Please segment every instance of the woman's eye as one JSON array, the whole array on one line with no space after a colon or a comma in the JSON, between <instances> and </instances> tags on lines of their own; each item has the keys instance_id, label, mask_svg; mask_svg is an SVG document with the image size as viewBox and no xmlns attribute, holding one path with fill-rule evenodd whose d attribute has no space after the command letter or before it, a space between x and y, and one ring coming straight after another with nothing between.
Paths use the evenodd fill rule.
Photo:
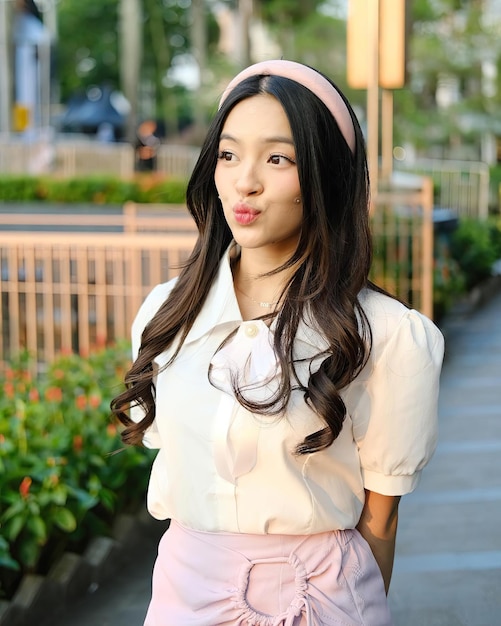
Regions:
<instances>
[{"instance_id":1,"label":"woman's eye","mask_svg":"<svg viewBox=\"0 0 501 626\"><path fill-rule=\"evenodd\" d=\"M295 164L295 161L289 157L279 154L272 154L269 158L269 162L275 165L288 164Z\"/></svg>"},{"instance_id":2,"label":"woman's eye","mask_svg":"<svg viewBox=\"0 0 501 626\"><path fill-rule=\"evenodd\" d=\"M231 161L233 158L233 153L229 151L221 150L223 151L219 151L218 155L218 159L226 161Z\"/></svg>"}]
</instances>

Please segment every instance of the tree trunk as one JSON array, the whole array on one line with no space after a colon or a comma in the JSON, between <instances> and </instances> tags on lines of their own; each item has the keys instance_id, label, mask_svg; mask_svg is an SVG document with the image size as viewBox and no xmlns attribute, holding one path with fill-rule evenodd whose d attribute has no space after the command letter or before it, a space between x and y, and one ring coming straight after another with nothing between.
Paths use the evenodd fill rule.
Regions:
<instances>
[{"instance_id":1,"label":"tree trunk","mask_svg":"<svg viewBox=\"0 0 501 626\"><path fill-rule=\"evenodd\" d=\"M135 142L138 119L138 99L141 61L142 57L142 16L140 0L120 0L119 15L120 29L120 70L121 88L131 107L126 124L126 138L131 144Z\"/></svg>"},{"instance_id":2,"label":"tree trunk","mask_svg":"<svg viewBox=\"0 0 501 626\"><path fill-rule=\"evenodd\" d=\"M192 53L198 65L200 74L199 92L202 92L205 82L205 77L207 65L207 28L205 12L205 4L204 0L192 0L191 4L192 18L191 39L192 37ZM205 110L203 104L203 99L198 92L193 99L195 127L196 127L196 135L204 129L205 125Z\"/></svg>"},{"instance_id":3,"label":"tree trunk","mask_svg":"<svg viewBox=\"0 0 501 626\"><path fill-rule=\"evenodd\" d=\"M250 24L253 13L253 0L238 0L238 12L237 16L238 24L238 39L237 43L238 47L238 52L237 56L240 69L250 65L252 56L250 36Z\"/></svg>"},{"instance_id":4,"label":"tree trunk","mask_svg":"<svg viewBox=\"0 0 501 626\"><path fill-rule=\"evenodd\" d=\"M0 132L10 132L11 128L12 88L12 66L11 43L10 35L12 22L11 19L11 3L0 0Z\"/></svg>"},{"instance_id":5,"label":"tree trunk","mask_svg":"<svg viewBox=\"0 0 501 626\"><path fill-rule=\"evenodd\" d=\"M177 128L177 110L174 98L169 96L168 88L162 83L171 64L171 52L168 43L167 33L165 31L162 10L158 0L147 0L147 9L149 16L148 24L151 37L151 46L155 56L155 83L158 96L167 135L170 132L176 132Z\"/></svg>"}]
</instances>

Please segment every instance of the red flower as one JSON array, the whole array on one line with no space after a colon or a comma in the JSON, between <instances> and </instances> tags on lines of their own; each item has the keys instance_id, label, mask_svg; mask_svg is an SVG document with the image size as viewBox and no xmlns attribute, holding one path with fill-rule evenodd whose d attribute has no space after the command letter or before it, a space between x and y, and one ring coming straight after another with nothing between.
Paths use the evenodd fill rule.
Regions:
<instances>
[{"instance_id":1,"label":"red flower","mask_svg":"<svg viewBox=\"0 0 501 626\"><path fill-rule=\"evenodd\" d=\"M37 388L32 388L29 393L29 400L33 402L37 402L39 399L39 393Z\"/></svg>"},{"instance_id":2,"label":"red flower","mask_svg":"<svg viewBox=\"0 0 501 626\"><path fill-rule=\"evenodd\" d=\"M52 401L57 402L62 400L62 389L58 387L50 387L46 390L45 395L45 397L47 401Z\"/></svg>"},{"instance_id":3,"label":"red flower","mask_svg":"<svg viewBox=\"0 0 501 626\"><path fill-rule=\"evenodd\" d=\"M96 395L91 395L89 398L89 404L91 407L91 408L95 409L99 407L101 403L101 399L100 396Z\"/></svg>"},{"instance_id":4,"label":"red flower","mask_svg":"<svg viewBox=\"0 0 501 626\"><path fill-rule=\"evenodd\" d=\"M82 450L83 446L83 439L82 435L75 435L73 438L73 448L75 452L79 452Z\"/></svg>"},{"instance_id":5,"label":"red flower","mask_svg":"<svg viewBox=\"0 0 501 626\"><path fill-rule=\"evenodd\" d=\"M86 408L87 404L87 399L84 395L80 395L75 398L75 403L78 410L83 410Z\"/></svg>"},{"instance_id":6,"label":"red flower","mask_svg":"<svg viewBox=\"0 0 501 626\"><path fill-rule=\"evenodd\" d=\"M114 437L117 433L117 428L115 424L108 424L106 429L107 433L110 437Z\"/></svg>"},{"instance_id":7,"label":"red flower","mask_svg":"<svg viewBox=\"0 0 501 626\"><path fill-rule=\"evenodd\" d=\"M24 477L19 487L19 491L23 499L27 499L30 489L32 483L32 479L28 476Z\"/></svg>"},{"instance_id":8,"label":"red flower","mask_svg":"<svg viewBox=\"0 0 501 626\"><path fill-rule=\"evenodd\" d=\"M14 398L15 391L14 384L10 381L8 381L4 383L3 389L6 397L10 399Z\"/></svg>"}]
</instances>

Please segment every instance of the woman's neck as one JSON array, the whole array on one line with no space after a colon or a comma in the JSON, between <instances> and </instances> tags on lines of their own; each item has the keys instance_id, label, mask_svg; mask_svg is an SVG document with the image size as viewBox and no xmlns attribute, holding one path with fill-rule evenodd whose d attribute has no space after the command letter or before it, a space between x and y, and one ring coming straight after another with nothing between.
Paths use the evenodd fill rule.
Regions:
<instances>
[{"instance_id":1,"label":"woman's neck","mask_svg":"<svg viewBox=\"0 0 501 626\"><path fill-rule=\"evenodd\" d=\"M233 263L233 277L236 295L244 318L258 317L276 311L281 302L284 290L294 271L293 268L288 268L274 274L268 274L282 265L284 260L280 260L255 251L243 250L241 255L236 257Z\"/></svg>"}]
</instances>

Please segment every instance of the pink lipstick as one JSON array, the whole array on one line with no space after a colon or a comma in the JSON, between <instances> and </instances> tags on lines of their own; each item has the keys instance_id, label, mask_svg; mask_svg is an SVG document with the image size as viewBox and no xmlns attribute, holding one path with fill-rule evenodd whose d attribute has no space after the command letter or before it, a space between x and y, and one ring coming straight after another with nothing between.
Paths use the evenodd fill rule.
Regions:
<instances>
[{"instance_id":1,"label":"pink lipstick","mask_svg":"<svg viewBox=\"0 0 501 626\"><path fill-rule=\"evenodd\" d=\"M259 217L260 212L245 204L241 203L234 206L233 211L236 220L239 224L244 225L248 225L255 221Z\"/></svg>"}]
</instances>

